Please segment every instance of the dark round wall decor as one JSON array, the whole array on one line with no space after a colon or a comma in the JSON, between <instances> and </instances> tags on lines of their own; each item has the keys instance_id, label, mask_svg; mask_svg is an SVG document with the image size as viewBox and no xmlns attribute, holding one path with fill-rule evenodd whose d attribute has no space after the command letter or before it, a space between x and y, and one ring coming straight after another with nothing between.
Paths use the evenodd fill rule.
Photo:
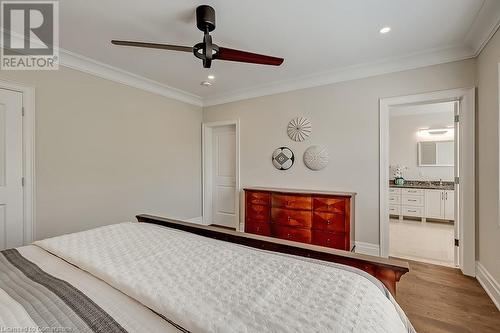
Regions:
<instances>
[{"instance_id":1,"label":"dark round wall decor","mask_svg":"<svg viewBox=\"0 0 500 333\"><path fill-rule=\"evenodd\" d=\"M287 147L281 147L276 149L273 153L272 158L272 162L275 167L279 170L287 170L291 168L293 166L295 158L294 157L294 153Z\"/></svg>"}]
</instances>

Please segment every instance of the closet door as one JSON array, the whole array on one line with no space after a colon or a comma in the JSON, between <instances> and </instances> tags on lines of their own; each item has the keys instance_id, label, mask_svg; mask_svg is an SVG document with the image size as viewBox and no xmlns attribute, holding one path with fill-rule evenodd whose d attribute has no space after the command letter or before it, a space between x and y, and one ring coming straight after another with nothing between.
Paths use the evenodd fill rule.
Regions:
<instances>
[{"instance_id":1,"label":"closet door","mask_svg":"<svg viewBox=\"0 0 500 333\"><path fill-rule=\"evenodd\" d=\"M0 250L19 246L23 245L23 197L22 178L23 174L22 170L23 162L22 153L23 149L22 144L22 93L3 89L0 89Z\"/></svg>"}]
</instances>

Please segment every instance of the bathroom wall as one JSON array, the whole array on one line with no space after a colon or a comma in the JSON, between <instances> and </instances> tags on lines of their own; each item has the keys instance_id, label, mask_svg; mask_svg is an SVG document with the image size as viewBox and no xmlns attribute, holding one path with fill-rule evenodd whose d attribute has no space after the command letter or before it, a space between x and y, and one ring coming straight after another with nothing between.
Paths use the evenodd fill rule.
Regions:
<instances>
[{"instance_id":1,"label":"bathroom wall","mask_svg":"<svg viewBox=\"0 0 500 333\"><path fill-rule=\"evenodd\" d=\"M452 102L427 105L409 106L390 109L391 116L390 119L390 145L389 158L391 167L389 176L393 177L396 165L401 165L408 168L403 172L403 177L408 180L441 180L452 181L454 178L454 167L432 166L418 166L418 142L423 141L430 141L427 139L419 137L418 130L428 128L435 129L453 126L454 114L454 106ZM442 138L438 137L429 139L438 141Z\"/></svg>"}]
</instances>

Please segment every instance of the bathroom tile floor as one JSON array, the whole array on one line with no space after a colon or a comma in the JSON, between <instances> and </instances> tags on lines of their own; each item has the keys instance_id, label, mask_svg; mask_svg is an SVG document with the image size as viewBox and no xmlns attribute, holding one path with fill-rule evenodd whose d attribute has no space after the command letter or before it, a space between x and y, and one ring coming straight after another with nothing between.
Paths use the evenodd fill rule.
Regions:
<instances>
[{"instance_id":1,"label":"bathroom tile floor","mask_svg":"<svg viewBox=\"0 0 500 333\"><path fill-rule=\"evenodd\" d=\"M454 227L453 223L445 222L423 222L419 220L400 220L390 218L390 245L389 254L390 256L445 266L454 267Z\"/></svg>"}]
</instances>

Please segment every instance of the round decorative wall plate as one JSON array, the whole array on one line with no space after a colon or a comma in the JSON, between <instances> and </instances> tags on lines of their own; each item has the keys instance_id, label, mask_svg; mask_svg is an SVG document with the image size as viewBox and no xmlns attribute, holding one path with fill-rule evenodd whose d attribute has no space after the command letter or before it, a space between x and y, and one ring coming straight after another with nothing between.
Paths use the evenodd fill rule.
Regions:
<instances>
[{"instance_id":1,"label":"round decorative wall plate","mask_svg":"<svg viewBox=\"0 0 500 333\"><path fill-rule=\"evenodd\" d=\"M287 132L289 137L294 141L298 142L302 142L307 139L310 135L312 131L312 125L309 119L304 117L296 117L290 121L287 127Z\"/></svg>"},{"instance_id":2,"label":"round decorative wall plate","mask_svg":"<svg viewBox=\"0 0 500 333\"><path fill-rule=\"evenodd\" d=\"M304 156L304 162L306 166L310 169L315 171L320 170L326 167L329 162L329 154L325 146L311 146L305 151Z\"/></svg>"},{"instance_id":3,"label":"round decorative wall plate","mask_svg":"<svg viewBox=\"0 0 500 333\"><path fill-rule=\"evenodd\" d=\"M290 169L293 165L295 160L294 153L287 147L281 147L276 149L273 153L272 158L272 162L275 167L279 170L286 170Z\"/></svg>"}]
</instances>

